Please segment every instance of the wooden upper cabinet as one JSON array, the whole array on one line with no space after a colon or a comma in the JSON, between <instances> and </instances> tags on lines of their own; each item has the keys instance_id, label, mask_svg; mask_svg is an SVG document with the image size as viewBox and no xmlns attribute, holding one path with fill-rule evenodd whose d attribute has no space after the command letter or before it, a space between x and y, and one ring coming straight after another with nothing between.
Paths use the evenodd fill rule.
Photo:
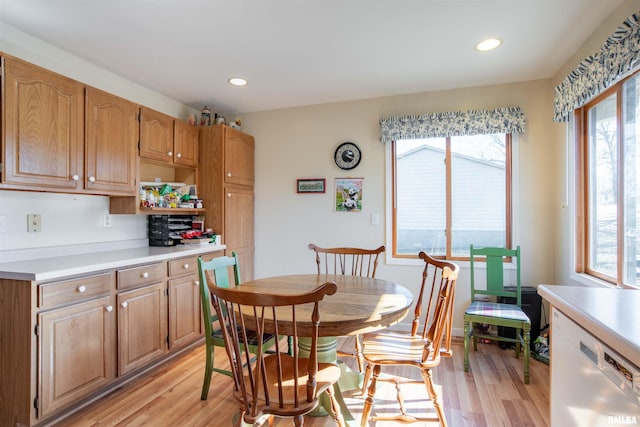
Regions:
<instances>
[{"instance_id":1,"label":"wooden upper cabinet","mask_svg":"<svg viewBox=\"0 0 640 427\"><path fill-rule=\"evenodd\" d=\"M254 137L226 126L224 127L225 161L225 182L233 184L254 186Z\"/></svg>"},{"instance_id":2,"label":"wooden upper cabinet","mask_svg":"<svg viewBox=\"0 0 640 427\"><path fill-rule=\"evenodd\" d=\"M137 165L137 145L139 134L138 105L127 100L93 88L87 88L86 97L86 165L85 188L94 193L129 195L137 194L136 189Z\"/></svg>"},{"instance_id":3,"label":"wooden upper cabinet","mask_svg":"<svg viewBox=\"0 0 640 427\"><path fill-rule=\"evenodd\" d=\"M190 125L186 122L176 119L174 122L174 163L178 165L196 168L198 165L198 127Z\"/></svg>"},{"instance_id":4,"label":"wooden upper cabinet","mask_svg":"<svg viewBox=\"0 0 640 427\"><path fill-rule=\"evenodd\" d=\"M182 166L196 168L198 164L198 128L159 112L142 107L141 111L140 134L140 157L146 159Z\"/></svg>"},{"instance_id":5,"label":"wooden upper cabinet","mask_svg":"<svg viewBox=\"0 0 640 427\"><path fill-rule=\"evenodd\" d=\"M141 106L140 131L140 157L163 162L172 163L173 161L174 130L173 117L164 114Z\"/></svg>"},{"instance_id":6,"label":"wooden upper cabinet","mask_svg":"<svg viewBox=\"0 0 640 427\"><path fill-rule=\"evenodd\" d=\"M7 56L3 58L4 75L4 103L3 107L5 134L1 182L5 188L24 188L60 190L73 192L82 189L84 146L83 119L84 87L80 83L12 57Z\"/></svg>"}]
</instances>

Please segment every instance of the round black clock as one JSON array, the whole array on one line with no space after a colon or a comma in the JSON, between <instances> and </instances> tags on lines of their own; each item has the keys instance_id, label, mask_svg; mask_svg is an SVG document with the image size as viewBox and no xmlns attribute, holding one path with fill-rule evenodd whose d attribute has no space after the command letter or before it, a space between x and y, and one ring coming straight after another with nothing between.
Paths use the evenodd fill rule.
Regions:
<instances>
[{"instance_id":1,"label":"round black clock","mask_svg":"<svg viewBox=\"0 0 640 427\"><path fill-rule=\"evenodd\" d=\"M336 150L334 155L334 159L337 166L344 170L349 170L354 168L360 163L361 159L361 152L359 148L355 143L349 142L344 142L339 145Z\"/></svg>"}]
</instances>

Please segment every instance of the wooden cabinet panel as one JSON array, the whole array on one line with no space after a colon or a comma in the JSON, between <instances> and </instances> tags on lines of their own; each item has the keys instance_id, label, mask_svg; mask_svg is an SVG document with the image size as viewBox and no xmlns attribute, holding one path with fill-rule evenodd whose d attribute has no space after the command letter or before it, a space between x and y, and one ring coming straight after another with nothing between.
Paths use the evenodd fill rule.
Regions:
<instances>
[{"instance_id":1,"label":"wooden cabinet panel","mask_svg":"<svg viewBox=\"0 0 640 427\"><path fill-rule=\"evenodd\" d=\"M45 312L38 315L38 323L40 331L39 383L40 391L39 417L43 417L69 404L106 385L115 378L115 366L116 362L115 331L116 319L113 304L113 296L108 295L97 299L56 310Z\"/></svg>"},{"instance_id":2,"label":"wooden cabinet panel","mask_svg":"<svg viewBox=\"0 0 640 427\"><path fill-rule=\"evenodd\" d=\"M225 127L225 182L234 184L254 186L254 137L229 127Z\"/></svg>"},{"instance_id":3,"label":"wooden cabinet panel","mask_svg":"<svg viewBox=\"0 0 640 427\"><path fill-rule=\"evenodd\" d=\"M4 91L3 96L4 132L5 136L3 158L2 183L5 188L18 188L49 189L71 191L82 190L82 182L84 162L83 107L84 87L77 82L7 55L4 59Z\"/></svg>"},{"instance_id":4,"label":"wooden cabinet panel","mask_svg":"<svg viewBox=\"0 0 640 427\"><path fill-rule=\"evenodd\" d=\"M223 125L222 126L200 127L198 182L198 196L203 199L206 208L205 226L221 233L223 242L227 247L225 254L229 255L235 250L241 257L242 280L253 280L254 245L254 137Z\"/></svg>"},{"instance_id":5,"label":"wooden cabinet panel","mask_svg":"<svg viewBox=\"0 0 640 427\"><path fill-rule=\"evenodd\" d=\"M199 283L196 276L192 273L183 277L169 280L169 348L173 349L188 344L201 336L201 323L199 289Z\"/></svg>"},{"instance_id":6,"label":"wooden cabinet panel","mask_svg":"<svg viewBox=\"0 0 640 427\"><path fill-rule=\"evenodd\" d=\"M99 296L107 294L114 288L114 276L113 272L108 272L103 274L46 284L40 284L37 286L38 292L38 307L45 309L52 308L59 305L79 302Z\"/></svg>"},{"instance_id":7,"label":"wooden cabinet panel","mask_svg":"<svg viewBox=\"0 0 640 427\"><path fill-rule=\"evenodd\" d=\"M143 285L156 283L165 280L165 263L156 263L120 270L117 273L117 285L118 289L124 289L138 287Z\"/></svg>"},{"instance_id":8,"label":"wooden cabinet panel","mask_svg":"<svg viewBox=\"0 0 640 427\"><path fill-rule=\"evenodd\" d=\"M107 194L137 195L136 187L137 167L137 147L139 132L138 113L139 109L138 105L124 99L93 88L87 88L86 99L86 166L85 188L95 193L100 192Z\"/></svg>"},{"instance_id":9,"label":"wooden cabinet panel","mask_svg":"<svg viewBox=\"0 0 640 427\"><path fill-rule=\"evenodd\" d=\"M187 257L174 260L170 260L168 263L168 268L169 276L173 277L186 274L197 274L198 270L197 261L197 256L192 257Z\"/></svg>"},{"instance_id":10,"label":"wooden cabinet panel","mask_svg":"<svg viewBox=\"0 0 640 427\"><path fill-rule=\"evenodd\" d=\"M254 223L253 219L254 203L253 187L225 186L225 225L223 235L228 249L235 250L234 248L249 247L253 247L254 243Z\"/></svg>"},{"instance_id":11,"label":"wooden cabinet panel","mask_svg":"<svg viewBox=\"0 0 640 427\"><path fill-rule=\"evenodd\" d=\"M173 160L175 164L190 167L197 168L198 164L198 127L190 125L186 122L175 119L174 122L174 156Z\"/></svg>"},{"instance_id":12,"label":"wooden cabinet panel","mask_svg":"<svg viewBox=\"0 0 640 427\"><path fill-rule=\"evenodd\" d=\"M166 284L164 282L134 290L121 293L117 295L118 320L118 375L123 375L145 365L167 353L167 313Z\"/></svg>"},{"instance_id":13,"label":"wooden cabinet panel","mask_svg":"<svg viewBox=\"0 0 640 427\"><path fill-rule=\"evenodd\" d=\"M173 118L162 113L143 107L141 108L140 131L140 156L144 158L165 162L172 162L174 154L173 150L174 142L174 129Z\"/></svg>"}]
</instances>

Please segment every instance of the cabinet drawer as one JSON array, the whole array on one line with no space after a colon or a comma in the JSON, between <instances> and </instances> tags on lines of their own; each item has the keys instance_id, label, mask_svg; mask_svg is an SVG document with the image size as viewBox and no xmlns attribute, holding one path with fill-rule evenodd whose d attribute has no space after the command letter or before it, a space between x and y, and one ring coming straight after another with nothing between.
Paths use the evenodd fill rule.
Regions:
<instances>
[{"instance_id":1,"label":"cabinet drawer","mask_svg":"<svg viewBox=\"0 0 640 427\"><path fill-rule=\"evenodd\" d=\"M114 275L112 271L107 273L58 282L38 285L38 308L49 308L64 304L77 302L101 295L108 294L114 287Z\"/></svg>"},{"instance_id":2,"label":"cabinet drawer","mask_svg":"<svg viewBox=\"0 0 640 427\"><path fill-rule=\"evenodd\" d=\"M117 274L117 283L118 289L122 289L136 287L142 285L156 283L165 279L165 263L156 263L118 271Z\"/></svg>"},{"instance_id":3,"label":"cabinet drawer","mask_svg":"<svg viewBox=\"0 0 640 427\"><path fill-rule=\"evenodd\" d=\"M171 277L183 275L189 273L197 273L197 255L192 257L187 257L169 261L169 276Z\"/></svg>"}]
</instances>

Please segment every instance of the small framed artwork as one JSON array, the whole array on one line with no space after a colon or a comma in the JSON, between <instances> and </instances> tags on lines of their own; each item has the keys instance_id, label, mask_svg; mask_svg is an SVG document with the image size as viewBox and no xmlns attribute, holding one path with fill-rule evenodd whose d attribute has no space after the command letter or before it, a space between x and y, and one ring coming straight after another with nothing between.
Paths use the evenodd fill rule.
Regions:
<instances>
[{"instance_id":1,"label":"small framed artwork","mask_svg":"<svg viewBox=\"0 0 640 427\"><path fill-rule=\"evenodd\" d=\"M335 210L339 212L360 212L362 209L363 197L363 184L364 178L335 178Z\"/></svg>"},{"instance_id":2,"label":"small framed artwork","mask_svg":"<svg viewBox=\"0 0 640 427\"><path fill-rule=\"evenodd\" d=\"M315 179L297 179L297 193L325 193L325 178L317 178Z\"/></svg>"}]
</instances>

